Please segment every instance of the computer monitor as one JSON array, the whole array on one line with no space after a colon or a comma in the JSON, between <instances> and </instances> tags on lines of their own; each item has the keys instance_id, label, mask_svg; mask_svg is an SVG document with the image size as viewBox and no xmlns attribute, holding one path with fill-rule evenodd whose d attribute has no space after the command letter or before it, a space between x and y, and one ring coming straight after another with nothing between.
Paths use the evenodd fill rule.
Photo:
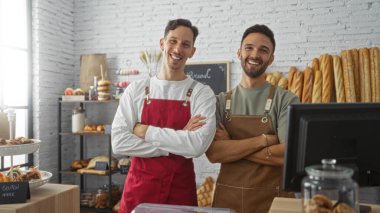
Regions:
<instances>
[{"instance_id":1,"label":"computer monitor","mask_svg":"<svg viewBox=\"0 0 380 213\"><path fill-rule=\"evenodd\" d=\"M360 186L380 186L380 103L333 103L331 104L300 104L290 105L288 109L288 132L284 163L284 172L283 187L285 191L300 192L302 179L306 176L305 166L321 164L321 159L336 159L338 165L350 167L355 170L353 178Z\"/></svg>"}]
</instances>

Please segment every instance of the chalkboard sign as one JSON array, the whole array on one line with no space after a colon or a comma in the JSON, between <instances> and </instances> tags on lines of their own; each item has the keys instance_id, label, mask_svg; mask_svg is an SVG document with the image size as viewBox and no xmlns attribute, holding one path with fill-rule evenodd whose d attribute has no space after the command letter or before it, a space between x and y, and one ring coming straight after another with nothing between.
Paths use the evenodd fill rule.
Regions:
<instances>
[{"instance_id":1,"label":"chalkboard sign","mask_svg":"<svg viewBox=\"0 0 380 213\"><path fill-rule=\"evenodd\" d=\"M211 61L209 62L198 62L190 63L186 64L185 69L185 73L201 83L209 85L216 95L221 92L225 92L230 89L229 83L230 69L230 62L226 61Z\"/></svg>"},{"instance_id":2,"label":"chalkboard sign","mask_svg":"<svg viewBox=\"0 0 380 213\"><path fill-rule=\"evenodd\" d=\"M27 182L2 182L4 183L0 183L0 204L22 203L25 203L28 198L30 198L29 183Z\"/></svg>"}]
</instances>

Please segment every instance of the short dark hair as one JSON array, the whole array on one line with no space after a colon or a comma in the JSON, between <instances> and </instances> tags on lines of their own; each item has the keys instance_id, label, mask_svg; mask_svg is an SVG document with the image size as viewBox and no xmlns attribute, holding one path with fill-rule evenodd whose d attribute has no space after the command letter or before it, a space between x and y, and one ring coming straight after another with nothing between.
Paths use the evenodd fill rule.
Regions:
<instances>
[{"instance_id":1,"label":"short dark hair","mask_svg":"<svg viewBox=\"0 0 380 213\"><path fill-rule=\"evenodd\" d=\"M270 28L265 25L261 25L257 24L246 29L242 37L241 42L241 46L243 42L243 41L249 34L254 33L260 33L268 37L270 40L273 46L273 53L274 53L276 45L275 39L274 38L274 34Z\"/></svg>"},{"instance_id":2,"label":"short dark hair","mask_svg":"<svg viewBox=\"0 0 380 213\"><path fill-rule=\"evenodd\" d=\"M185 19L177 19L173 20L170 20L167 25L165 29L164 37L166 37L170 30L175 30L177 27L182 26L190 28L193 33L193 40L194 44L197 37L199 32L197 27L192 25L192 24L189 20Z\"/></svg>"}]
</instances>

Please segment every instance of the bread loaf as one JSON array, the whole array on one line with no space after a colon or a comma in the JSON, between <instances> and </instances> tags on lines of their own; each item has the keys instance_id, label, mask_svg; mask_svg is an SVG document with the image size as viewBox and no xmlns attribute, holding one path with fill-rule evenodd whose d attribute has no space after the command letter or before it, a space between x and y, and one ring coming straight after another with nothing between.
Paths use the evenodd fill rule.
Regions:
<instances>
[{"instance_id":1,"label":"bread loaf","mask_svg":"<svg viewBox=\"0 0 380 213\"><path fill-rule=\"evenodd\" d=\"M361 90L361 102L371 102L372 98L371 93L371 84L370 69L369 50L366 48L359 49L360 76L361 82L360 80Z\"/></svg>"},{"instance_id":2,"label":"bread loaf","mask_svg":"<svg viewBox=\"0 0 380 213\"><path fill-rule=\"evenodd\" d=\"M333 68L332 59L331 55L325 54L321 56L321 58L320 63L321 61L320 67L322 74L322 103L328 103L333 101L333 92L334 88L333 83L334 85L333 78Z\"/></svg>"},{"instance_id":3,"label":"bread loaf","mask_svg":"<svg viewBox=\"0 0 380 213\"><path fill-rule=\"evenodd\" d=\"M371 84L372 102L379 102L380 97L379 96L380 91L379 80L380 71L378 65L378 61L379 49L376 47L372 47L374 48L370 48L370 67L371 73L370 71L371 77Z\"/></svg>"},{"instance_id":4,"label":"bread loaf","mask_svg":"<svg viewBox=\"0 0 380 213\"><path fill-rule=\"evenodd\" d=\"M281 72L277 71L275 71L274 73L273 71L273 76L275 81L275 85L277 85L282 76Z\"/></svg>"},{"instance_id":5,"label":"bread loaf","mask_svg":"<svg viewBox=\"0 0 380 213\"><path fill-rule=\"evenodd\" d=\"M266 81L273 85L276 85L275 78L273 75L274 74L267 74L266 77Z\"/></svg>"},{"instance_id":6,"label":"bread loaf","mask_svg":"<svg viewBox=\"0 0 380 213\"><path fill-rule=\"evenodd\" d=\"M288 87L288 81L286 77L281 77L281 78L278 83L278 86L284 89L287 89Z\"/></svg>"},{"instance_id":7,"label":"bread loaf","mask_svg":"<svg viewBox=\"0 0 380 213\"><path fill-rule=\"evenodd\" d=\"M375 77L374 75L375 82L374 80L375 84L371 86L374 87L375 87L375 91L374 100L376 102L380 102L380 53L379 48L375 47L373 49L372 47L373 55L374 67Z\"/></svg>"},{"instance_id":8,"label":"bread loaf","mask_svg":"<svg viewBox=\"0 0 380 213\"><path fill-rule=\"evenodd\" d=\"M303 72L297 71L295 75L293 84L294 85L293 88L294 91L292 92L297 96L298 96L301 101L303 89L303 84L304 76Z\"/></svg>"},{"instance_id":9,"label":"bread loaf","mask_svg":"<svg viewBox=\"0 0 380 213\"><path fill-rule=\"evenodd\" d=\"M352 55L349 51L345 50L344 49L341 53L342 67L343 73L344 87L346 102L356 102L355 87L354 79L354 75L352 67Z\"/></svg>"},{"instance_id":10,"label":"bread loaf","mask_svg":"<svg viewBox=\"0 0 380 213\"><path fill-rule=\"evenodd\" d=\"M318 58L314 58L312 61L311 68L313 71L314 72L318 70L320 70L319 61L319 59Z\"/></svg>"},{"instance_id":11,"label":"bread loaf","mask_svg":"<svg viewBox=\"0 0 380 213\"><path fill-rule=\"evenodd\" d=\"M293 87L293 81L296 71L297 73L297 68L293 66L292 65L289 69L288 76L288 90L292 92L294 92Z\"/></svg>"},{"instance_id":12,"label":"bread loaf","mask_svg":"<svg viewBox=\"0 0 380 213\"><path fill-rule=\"evenodd\" d=\"M198 206L201 207L211 207L213 197L215 186L215 185L212 178L210 177L206 177L206 178L202 184L197 190L197 196Z\"/></svg>"},{"instance_id":13,"label":"bread loaf","mask_svg":"<svg viewBox=\"0 0 380 213\"><path fill-rule=\"evenodd\" d=\"M334 75L334 79L336 95L336 100L338 103L342 103L345 102L345 92L344 87L343 72L341 64L341 60L340 60L339 56L335 55L333 57Z\"/></svg>"},{"instance_id":14,"label":"bread loaf","mask_svg":"<svg viewBox=\"0 0 380 213\"><path fill-rule=\"evenodd\" d=\"M352 49L348 51L350 51L353 58L353 62L354 66L353 65L354 81L355 92L356 98L356 102L360 102L361 98L360 97L360 74L359 65L360 67L359 60L359 53L357 49Z\"/></svg>"},{"instance_id":15,"label":"bread loaf","mask_svg":"<svg viewBox=\"0 0 380 213\"><path fill-rule=\"evenodd\" d=\"M312 103L321 103L322 101L322 76L321 71L317 70L316 70L314 74L313 92L312 95Z\"/></svg>"},{"instance_id":16,"label":"bread loaf","mask_svg":"<svg viewBox=\"0 0 380 213\"><path fill-rule=\"evenodd\" d=\"M301 102L304 103L311 103L312 101L312 95L313 89L312 91L314 76L314 74L311 68L310 67L306 67L304 71L304 77L303 86L302 97Z\"/></svg>"}]
</instances>

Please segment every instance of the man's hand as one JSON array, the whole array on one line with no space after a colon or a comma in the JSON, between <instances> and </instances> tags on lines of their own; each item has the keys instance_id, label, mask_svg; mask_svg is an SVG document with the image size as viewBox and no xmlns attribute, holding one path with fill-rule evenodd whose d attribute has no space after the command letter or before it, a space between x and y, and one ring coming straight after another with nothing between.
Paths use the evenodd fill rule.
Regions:
<instances>
[{"instance_id":1,"label":"man's hand","mask_svg":"<svg viewBox=\"0 0 380 213\"><path fill-rule=\"evenodd\" d=\"M144 125L140 123L136 123L135 127L134 125L133 134L134 134L139 137L143 139L145 139L145 135L147 130L149 126L148 125Z\"/></svg>"},{"instance_id":2,"label":"man's hand","mask_svg":"<svg viewBox=\"0 0 380 213\"><path fill-rule=\"evenodd\" d=\"M230 140L231 138L225 127L222 123L219 123L219 127L217 127L215 136L214 140Z\"/></svg>"},{"instance_id":3,"label":"man's hand","mask_svg":"<svg viewBox=\"0 0 380 213\"><path fill-rule=\"evenodd\" d=\"M200 115L196 115L192 117L191 117L187 124L186 125L183 129L183 130L194 131L200 128L205 124L204 119L205 121L206 117Z\"/></svg>"}]
</instances>

